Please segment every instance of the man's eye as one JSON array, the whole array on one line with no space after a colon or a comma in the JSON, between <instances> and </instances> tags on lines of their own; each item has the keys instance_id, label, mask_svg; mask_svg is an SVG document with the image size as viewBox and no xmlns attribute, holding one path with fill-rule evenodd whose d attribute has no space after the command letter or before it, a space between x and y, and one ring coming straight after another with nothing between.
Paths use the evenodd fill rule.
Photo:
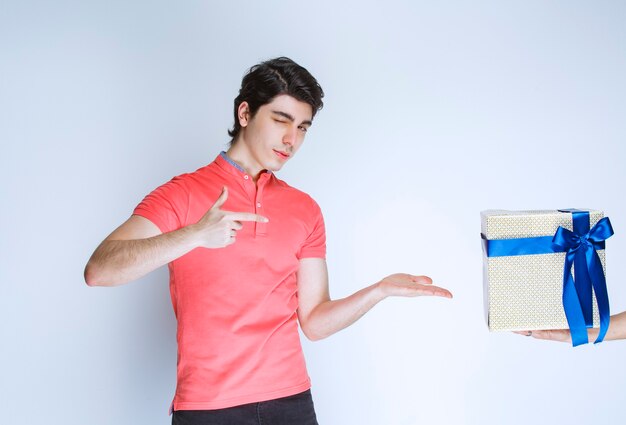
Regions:
<instances>
[{"instance_id":1,"label":"man's eye","mask_svg":"<svg viewBox=\"0 0 626 425\"><path fill-rule=\"evenodd\" d=\"M307 132L308 130L308 128L303 126L300 126L299 129L303 132Z\"/></svg>"}]
</instances>

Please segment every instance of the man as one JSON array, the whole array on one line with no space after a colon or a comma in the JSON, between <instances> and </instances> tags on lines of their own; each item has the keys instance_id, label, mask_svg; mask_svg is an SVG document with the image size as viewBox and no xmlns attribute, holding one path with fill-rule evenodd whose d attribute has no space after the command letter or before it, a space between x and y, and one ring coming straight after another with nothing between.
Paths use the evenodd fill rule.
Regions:
<instances>
[{"instance_id":1,"label":"man","mask_svg":"<svg viewBox=\"0 0 626 425\"><path fill-rule=\"evenodd\" d=\"M322 108L323 91L311 73L284 56L253 66L243 79L239 95L235 100L231 146L210 164L192 173L178 176L149 194L137 207L131 217L102 242L86 265L85 278L89 285L113 286L134 280L165 264L169 264L171 297L178 323L177 333L178 347L177 387L172 406L174 424L317 424L308 377L297 329L297 322L310 340L324 338L352 324L377 303L388 296L408 296L429 295L451 297L450 291L432 285L430 277L394 274L343 299L330 301L325 256L325 227L320 209L313 199L278 179L275 174L298 151L317 111Z\"/></svg>"}]
</instances>

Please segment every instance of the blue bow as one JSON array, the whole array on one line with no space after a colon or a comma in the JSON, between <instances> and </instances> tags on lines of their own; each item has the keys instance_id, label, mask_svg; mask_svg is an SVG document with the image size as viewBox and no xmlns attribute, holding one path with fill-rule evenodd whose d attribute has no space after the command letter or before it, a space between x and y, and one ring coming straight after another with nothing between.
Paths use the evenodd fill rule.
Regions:
<instances>
[{"instance_id":1,"label":"blue bow","mask_svg":"<svg viewBox=\"0 0 626 425\"><path fill-rule=\"evenodd\" d=\"M611 224L607 216L601 220L589 231L589 213L581 211L572 211L574 232L559 226L552 240L553 244L566 252L563 280L563 302L565 313L571 333L573 346L588 343L588 338L586 328L593 326L592 304L592 286L595 293L600 317L600 330L595 343L601 342L605 336L608 329L610 318L609 304L605 278L601 262L596 250L604 248L604 241L614 234ZM576 279L572 279L571 266L575 264L574 271Z\"/></svg>"}]
</instances>

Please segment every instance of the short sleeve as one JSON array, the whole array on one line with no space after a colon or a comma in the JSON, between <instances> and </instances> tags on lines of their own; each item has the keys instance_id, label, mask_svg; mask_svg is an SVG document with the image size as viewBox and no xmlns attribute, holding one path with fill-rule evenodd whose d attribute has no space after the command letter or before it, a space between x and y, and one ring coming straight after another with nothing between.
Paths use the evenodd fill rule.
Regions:
<instances>
[{"instance_id":1,"label":"short sleeve","mask_svg":"<svg viewBox=\"0 0 626 425\"><path fill-rule=\"evenodd\" d=\"M132 213L146 218L155 224L164 233L179 229L187 224L186 219L189 209L189 194L183 176L178 176L161 186L157 188L145 197L137 206Z\"/></svg>"},{"instance_id":2,"label":"short sleeve","mask_svg":"<svg viewBox=\"0 0 626 425\"><path fill-rule=\"evenodd\" d=\"M312 200L313 206L313 216L312 224L313 222L312 230L297 254L297 259L308 258L326 258L326 240L324 219L320 207Z\"/></svg>"}]
</instances>

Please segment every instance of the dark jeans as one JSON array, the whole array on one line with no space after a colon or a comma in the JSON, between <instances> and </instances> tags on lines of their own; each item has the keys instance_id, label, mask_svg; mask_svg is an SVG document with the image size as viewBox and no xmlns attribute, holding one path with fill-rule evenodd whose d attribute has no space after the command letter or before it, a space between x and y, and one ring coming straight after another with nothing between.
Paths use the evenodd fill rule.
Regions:
<instances>
[{"instance_id":1,"label":"dark jeans","mask_svg":"<svg viewBox=\"0 0 626 425\"><path fill-rule=\"evenodd\" d=\"M172 425L318 425L316 418L311 392L308 390L298 394L273 400L242 405L229 408L213 410L181 410L173 412Z\"/></svg>"}]
</instances>

